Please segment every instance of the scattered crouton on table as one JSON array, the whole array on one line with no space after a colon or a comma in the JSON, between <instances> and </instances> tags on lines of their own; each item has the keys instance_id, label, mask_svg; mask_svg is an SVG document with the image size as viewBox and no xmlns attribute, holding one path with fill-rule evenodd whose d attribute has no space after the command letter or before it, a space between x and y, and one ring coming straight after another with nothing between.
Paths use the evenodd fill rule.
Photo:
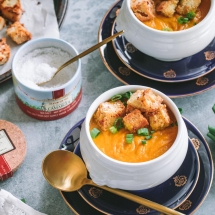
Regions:
<instances>
[{"instance_id":1,"label":"scattered crouton on table","mask_svg":"<svg viewBox=\"0 0 215 215\"><path fill-rule=\"evenodd\" d=\"M6 38L2 38L1 40L0 38L0 65L1 65L5 64L8 60L10 56L10 48L7 44L6 42Z\"/></svg>"},{"instance_id":2,"label":"scattered crouton on table","mask_svg":"<svg viewBox=\"0 0 215 215\"><path fill-rule=\"evenodd\" d=\"M10 25L7 29L7 33L11 38L12 40L18 44L24 43L25 42L31 39L32 37L31 33L27 31L27 30L24 26L24 25L17 21L17 22L14 23Z\"/></svg>"}]
</instances>

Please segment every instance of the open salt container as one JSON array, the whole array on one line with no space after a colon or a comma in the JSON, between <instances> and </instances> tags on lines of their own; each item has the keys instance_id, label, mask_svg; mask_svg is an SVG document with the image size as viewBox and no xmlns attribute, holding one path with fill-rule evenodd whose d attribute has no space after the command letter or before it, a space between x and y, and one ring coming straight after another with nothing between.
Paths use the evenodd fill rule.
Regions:
<instances>
[{"instance_id":1,"label":"open salt container","mask_svg":"<svg viewBox=\"0 0 215 215\"><path fill-rule=\"evenodd\" d=\"M40 38L28 42L21 46L15 55L12 62L12 74L17 104L23 112L32 117L41 120L55 120L63 117L69 114L77 107L81 100L82 94L81 65L81 61L80 59L65 68L56 75L53 80L43 86L39 86L33 81L44 77L43 76L47 71L45 65L49 65L50 68L58 68L67 61L78 54L77 50L70 44L60 39L50 38ZM40 73L36 74L37 70Z\"/></svg>"}]
</instances>

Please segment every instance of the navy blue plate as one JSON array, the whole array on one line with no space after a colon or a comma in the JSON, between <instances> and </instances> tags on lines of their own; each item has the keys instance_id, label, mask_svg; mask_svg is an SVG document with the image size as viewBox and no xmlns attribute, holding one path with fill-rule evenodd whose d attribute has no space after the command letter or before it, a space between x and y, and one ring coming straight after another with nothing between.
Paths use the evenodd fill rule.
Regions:
<instances>
[{"instance_id":1,"label":"navy blue plate","mask_svg":"<svg viewBox=\"0 0 215 215\"><path fill-rule=\"evenodd\" d=\"M198 152L200 163L200 172L198 181L194 190L187 200L178 207L177 210L183 213L188 214L195 212L200 206L203 202L207 195L210 189L212 183L213 177L213 162L210 150L208 145L206 141L203 136L197 128L190 122L187 119L183 118L187 127L191 139L195 146ZM96 214L94 215L105 214L99 209L96 210L94 205L87 204L87 202L82 199L78 192L61 192L62 197L67 204L74 212L78 214L83 215ZM60 146L60 149L68 150L73 151L79 143L80 132L81 126L84 120L83 119L70 129L64 138ZM110 206L112 210L115 210L115 207L118 207L120 197L118 197L116 201ZM142 206L136 213L143 214L143 211L146 215L148 209ZM100 192L92 189L91 193L94 197L99 195ZM128 205L123 204L121 210L125 209ZM181 178L180 183L184 181L182 176ZM164 194L165 199L166 192L170 192L168 189ZM118 215L120 213L111 213ZM125 212L122 214L130 214ZM104 208L104 205L99 206ZM131 202L128 203L131 204Z\"/></svg>"},{"instance_id":2,"label":"navy blue plate","mask_svg":"<svg viewBox=\"0 0 215 215\"><path fill-rule=\"evenodd\" d=\"M131 192L144 198L168 207L171 208L175 208L184 202L189 196L192 192L195 187L199 177L200 165L198 155L191 141L189 140L188 152L184 161L182 165L176 173L166 181L160 185L153 188L141 191L135 191ZM78 191L85 201L97 209L101 211L105 214L130 215L136 215L138 211L147 210L147 214L152 215L156 215L160 214L160 213L147 208L141 205L128 200L101 189L90 186L85 186ZM79 143L73 152L82 158L79 145Z\"/></svg>"},{"instance_id":3,"label":"navy blue plate","mask_svg":"<svg viewBox=\"0 0 215 215\"><path fill-rule=\"evenodd\" d=\"M215 70L206 75L190 81L178 82L166 82L156 81L142 76L133 71L120 60L115 51L112 43L107 43L109 44L104 45L99 49L101 57L105 65L110 72L119 80L124 84L133 85L142 85L150 87L157 89L172 98L189 96L201 93L215 87ZM113 24L115 20L116 16L116 10L121 7L122 0L120 0L112 6L108 12L105 15L101 23L98 34L99 34L99 39L98 37L99 42L105 39L110 36L111 36L112 32ZM202 59L193 58L191 57L192 61L192 65L200 66ZM208 50L211 51L211 58L215 57L215 53L214 50ZM208 61L207 67L211 69L213 66L209 63L212 61ZM185 65L181 64L180 69L184 69ZM163 67L163 68L170 63L171 62L167 62ZM168 74L171 75L171 70Z\"/></svg>"},{"instance_id":4,"label":"navy blue plate","mask_svg":"<svg viewBox=\"0 0 215 215\"><path fill-rule=\"evenodd\" d=\"M59 27L60 28L64 19L66 12L68 4L68 0L54 0L54 6L57 19L57 20ZM0 76L0 83L1 83L11 78L12 76L11 70L9 70L9 71L1 75Z\"/></svg>"},{"instance_id":5,"label":"navy blue plate","mask_svg":"<svg viewBox=\"0 0 215 215\"><path fill-rule=\"evenodd\" d=\"M214 53L215 47L215 39L204 49L198 53L189 57L176 61L168 62L159 60L149 56L141 52L125 39L124 35L122 35L113 40L112 39L114 49L117 55L122 62L130 69L140 75L147 78L163 82L180 82L192 80L207 74L211 72L215 67L215 58L211 59L212 60L207 60L205 53L210 53L211 49ZM113 26L112 34L117 33L116 28L116 23L114 23Z\"/></svg>"}]
</instances>

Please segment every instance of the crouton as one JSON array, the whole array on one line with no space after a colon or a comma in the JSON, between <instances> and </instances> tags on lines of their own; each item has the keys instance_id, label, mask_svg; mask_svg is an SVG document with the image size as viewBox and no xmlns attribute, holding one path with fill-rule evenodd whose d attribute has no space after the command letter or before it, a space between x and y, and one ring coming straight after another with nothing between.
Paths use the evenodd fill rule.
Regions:
<instances>
[{"instance_id":1,"label":"crouton","mask_svg":"<svg viewBox=\"0 0 215 215\"><path fill-rule=\"evenodd\" d=\"M142 22L147 21L154 19L155 15L155 5L153 0L131 0L131 8L136 17Z\"/></svg>"},{"instance_id":2,"label":"crouton","mask_svg":"<svg viewBox=\"0 0 215 215\"><path fill-rule=\"evenodd\" d=\"M7 44L6 42L6 38L2 38L1 40L0 38L0 65L2 65L6 63L10 57L10 48Z\"/></svg>"},{"instance_id":3,"label":"crouton","mask_svg":"<svg viewBox=\"0 0 215 215\"><path fill-rule=\"evenodd\" d=\"M135 108L140 110L142 112L153 112L157 110L160 105L163 101L163 99L159 96L154 94L152 90L149 88L145 89L147 90L138 90L134 93L131 96L127 102L128 105L130 105Z\"/></svg>"},{"instance_id":4,"label":"crouton","mask_svg":"<svg viewBox=\"0 0 215 215\"><path fill-rule=\"evenodd\" d=\"M127 129L132 133L136 133L138 129L143 128L148 126L149 124L147 120L141 113L142 112L137 109L134 110L128 114L123 118L123 122L126 129Z\"/></svg>"},{"instance_id":5,"label":"crouton","mask_svg":"<svg viewBox=\"0 0 215 215\"><path fill-rule=\"evenodd\" d=\"M177 12L182 15L186 15L189 12L196 12L197 9L201 2L201 0L181 0L178 5L176 9Z\"/></svg>"},{"instance_id":6,"label":"crouton","mask_svg":"<svg viewBox=\"0 0 215 215\"><path fill-rule=\"evenodd\" d=\"M18 44L24 43L25 42L31 39L32 37L31 33L26 30L24 26L24 25L19 22L16 22L12 24L7 28L7 31L6 31L9 36L10 36L12 40Z\"/></svg>"},{"instance_id":7,"label":"crouton","mask_svg":"<svg viewBox=\"0 0 215 215\"><path fill-rule=\"evenodd\" d=\"M6 24L6 22L4 18L0 16L0 30L2 30Z\"/></svg>"},{"instance_id":8,"label":"crouton","mask_svg":"<svg viewBox=\"0 0 215 215\"><path fill-rule=\"evenodd\" d=\"M105 131L109 129L109 128L113 126L116 119L124 116L125 114L125 107L121 101L118 101L114 102L105 102L100 104L95 113L93 117L100 128L101 130Z\"/></svg>"},{"instance_id":9,"label":"crouton","mask_svg":"<svg viewBox=\"0 0 215 215\"><path fill-rule=\"evenodd\" d=\"M135 108L130 105L127 105L126 108L126 114L132 112Z\"/></svg>"},{"instance_id":10,"label":"crouton","mask_svg":"<svg viewBox=\"0 0 215 215\"><path fill-rule=\"evenodd\" d=\"M169 126L170 126L171 122L171 119L166 106L165 104L161 104L158 109L157 111L152 114L149 114L149 122L152 130L157 131L157 130L161 130Z\"/></svg>"},{"instance_id":11,"label":"crouton","mask_svg":"<svg viewBox=\"0 0 215 215\"><path fill-rule=\"evenodd\" d=\"M167 1L162 1L157 5L156 10L156 11L161 13L162 14L167 17L172 17L174 15L177 5L179 1L180 0L169 0Z\"/></svg>"},{"instance_id":12,"label":"crouton","mask_svg":"<svg viewBox=\"0 0 215 215\"><path fill-rule=\"evenodd\" d=\"M1 11L3 16L7 19L12 22L19 21L22 15L23 9L22 11L21 4L20 0L5 0L1 3L0 8Z\"/></svg>"}]
</instances>

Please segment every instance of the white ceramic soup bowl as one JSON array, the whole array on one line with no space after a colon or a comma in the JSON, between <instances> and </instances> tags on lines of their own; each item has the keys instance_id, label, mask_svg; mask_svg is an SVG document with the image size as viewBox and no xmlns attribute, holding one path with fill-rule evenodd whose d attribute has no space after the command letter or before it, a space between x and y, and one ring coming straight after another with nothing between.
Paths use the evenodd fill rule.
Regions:
<instances>
[{"instance_id":1,"label":"white ceramic soup bowl","mask_svg":"<svg viewBox=\"0 0 215 215\"><path fill-rule=\"evenodd\" d=\"M80 147L82 156L91 177L94 182L100 185L106 185L110 187L128 190L141 190L154 187L162 183L172 176L180 167L186 155L188 146L188 136L185 124L177 107L171 99L159 91L152 89L154 93L162 97L166 104L175 116L178 124L178 131L177 136L173 144L168 151L167 151L162 155L150 161L138 163L131 163L118 161L109 157L99 150L93 141L90 135L90 129L89 124L91 119L99 104L108 100L114 95L124 93L131 90L133 92L139 89L146 89L147 87L135 85L128 85L115 88L109 90L100 95L91 105L88 110L84 124L82 127L80 137Z\"/></svg>"},{"instance_id":2,"label":"white ceramic soup bowl","mask_svg":"<svg viewBox=\"0 0 215 215\"><path fill-rule=\"evenodd\" d=\"M74 46L63 40L54 38L39 38L28 42L21 46L14 56L12 63L12 76L14 85L16 100L18 105L23 112L32 117L41 120L55 120L63 117L69 114L77 107L81 100L82 96L82 88L81 65L81 61L80 59L75 62L71 65L67 66L67 70L61 71L56 75L54 79L50 82L48 87L40 87L33 83L29 82L20 76L21 66L26 62L36 60L37 56L41 56L43 62L48 64L57 68L70 59L78 54L78 53ZM42 50L33 57L29 58L29 55L33 53L36 50ZM29 66L29 70L34 71L34 67L40 63L35 64ZM50 49L50 55L48 51L49 58L44 54L44 50L48 50ZM52 61L54 53L56 55L57 61ZM66 57L65 59L61 57L62 52ZM65 76L63 82L60 79ZM49 64L54 62L54 66ZM52 49L56 49L55 53ZM67 74L63 73L66 71ZM58 83L62 82L61 84Z\"/></svg>"},{"instance_id":3,"label":"white ceramic soup bowl","mask_svg":"<svg viewBox=\"0 0 215 215\"><path fill-rule=\"evenodd\" d=\"M215 36L215 28L213 27L215 24L215 1L211 0L211 4L210 9L207 15L201 22L194 26L188 29L180 31L176 31L168 32L154 29L147 26L137 19L130 7L130 0L123 0L122 6L118 15L116 19L116 27L117 31L124 30L124 35L127 40L140 51L148 55L161 60L166 61L173 61L181 59L195 54L199 52L203 49L212 41Z\"/></svg>"}]
</instances>

